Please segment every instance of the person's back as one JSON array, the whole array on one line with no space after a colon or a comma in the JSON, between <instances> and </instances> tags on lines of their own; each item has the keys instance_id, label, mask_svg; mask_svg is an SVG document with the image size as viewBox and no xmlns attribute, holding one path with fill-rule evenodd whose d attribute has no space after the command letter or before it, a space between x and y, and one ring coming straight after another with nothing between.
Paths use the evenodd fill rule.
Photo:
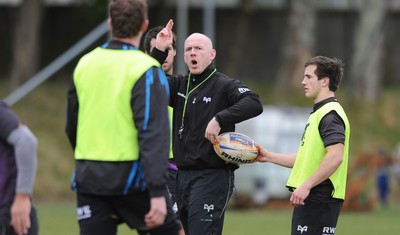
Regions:
<instances>
[{"instance_id":1,"label":"person's back","mask_svg":"<svg viewBox=\"0 0 400 235\"><path fill-rule=\"evenodd\" d=\"M89 159L95 161L131 161L138 157L137 147L132 139L136 138L139 125L133 126L131 109L130 105L134 100L136 94L132 94L132 88L137 81L148 70L153 66L157 66L158 63L140 51L133 48L129 50L117 50L106 48L97 48L82 58L76 68L74 74L74 83L79 100L79 104L77 136L80 138L75 147L75 159ZM112 42L109 44L117 46L118 42ZM131 168L127 168L128 172Z\"/></svg>"},{"instance_id":2,"label":"person's back","mask_svg":"<svg viewBox=\"0 0 400 235\"><path fill-rule=\"evenodd\" d=\"M67 124L66 131L74 151L76 166L72 183L73 190L77 192L78 208L78 218L81 234L116 234L118 224L125 223L131 228L147 234L177 234L179 226L170 206L167 202L166 178L169 144L169 126L167 109L168 101L168 86L166 78L158 62L137 49L140 43L140 39L148 24L146 3L141 0L112 0L110 4L111 27L114 39L93 50L81 58L74 72L74 77L68 92Z\"/></svg>"}]
</instances>

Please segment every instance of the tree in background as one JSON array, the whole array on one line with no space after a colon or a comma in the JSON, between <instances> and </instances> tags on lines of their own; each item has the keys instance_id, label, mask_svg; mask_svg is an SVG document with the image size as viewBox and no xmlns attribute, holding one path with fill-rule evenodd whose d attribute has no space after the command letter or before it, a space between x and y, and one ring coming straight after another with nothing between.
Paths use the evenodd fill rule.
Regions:
<instances>
[{"instance_id":1,"label":"tree in background","mask_svg":"<svg viewBox=\"0 0 400 235\"><path fill-rule=\"evenodd\" d=\"M237 16L238 21L234 35L231 40L232 40L232 48L245 48L247 38L249 34L250 14L254 11L255 7L251 0L240 0L240 8L241 10ZM238 49L230 50L230 56L229 54L230 62L226 70L233 74L237 74L239 69L241 69L241 62L242 58L241 55L242 51Z\"/></svg>"},{"instance_id":2,"label":"tree in background","mask_svg":"<svg viewBox=\"0 0 400 235\"><path fill-rule=\"evenodd\" d=\"M285 44L282 49L283 53L280 68L278 72L278 79L276 82L276 88L279 94L285 94L286 91L290 91L294 88L297 89L301 84L301 80L300 80L304 70L304 62L311 57L313 53L315 32L315 20L316 16L315 7L315 2L312 0L291 0L289 3L289 11L288 26L286 32Z\"/></svg>"},{"instance_id":3,"label":"tree in background","mask_svg":"<svg viewBox=\"0 0 400 235\"><path fill-rule=\"evenodd\" d=\"M42 15L42 0L23 0L19 6L13 34L13 53L10 81L11 89L15 89L19 85L29 79L38 70L39 60L38 62L39 43L40 27Z\"/></svg>"},{"instance_id":4,"label":"tree in background","mask_svg":"<svg viewBox=\"0 0 400 235\"><path fill-rule=\"evenodd\" d=\"M349 96L352 100L359 99L369 101L375 101L377 98L382 85L382 78L383 72L382 68L383 48L384 37L383 28L386 11L386 7L387 1L375 0L364 0L359 10L360 12L360 19L354 38L354 52L351 61L350 73L349 78L351 81L351 89L349 89Z\"/></svg>"}]
</instances>

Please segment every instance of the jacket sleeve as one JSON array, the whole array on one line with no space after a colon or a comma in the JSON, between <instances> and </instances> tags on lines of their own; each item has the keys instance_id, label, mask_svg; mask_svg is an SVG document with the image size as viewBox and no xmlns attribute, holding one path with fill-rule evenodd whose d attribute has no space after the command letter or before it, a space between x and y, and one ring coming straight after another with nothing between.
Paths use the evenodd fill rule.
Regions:
<instances>
[{"instance_id":1,"label":"jacket sleeve","mask_svg":"<svg viewBox=\"0 0 400 235\"><path fill-rule=\"evenodd\" d=\"M10 133L19 126L20 122L18 117L17 116L11 109L7 104L2 101L0 101L0 139L4 141L6 141Z\"/></svg>"},{"instance_id":2,"label":"jacket sleeve","mask_svg":"<svg viewBox=\"0 0 400 235\"><path fill-rule=\"evenodd\" d=\"M167 170L170 142L170 129L168 113L167 109L169 92L168 82L161 68L152 67L136 83L132 91L132 97L131 104L134 116L134 122L138 131L139 151L140 160L144 168L145 179L150 193L150 197L162 196L166 189L167 175Z\"/></svg>"},{"instance_id":3,"label":"jacket sleeve","mask_svg":"<svg viewBox=\"0 0 400 235\"><path fill-rule=\"evenodd\" d=\"M6 143L10 144L14 150L15 161L18 169L17 173L16 192L19 193L25 193L32 194L37 165L37 140L33 133L29 129L29 128L20 122L16 114L4 103L0 100L0 139Z\"/></svg>"},{"instance_id":4,"label":"jacket sleeve","mask_svg":"<svg viewBox=\"0 0 400 235\"><path fill-rule=\"evenodd\" d=\"M179 91L179 86L184 82L185 78L183 75L170 75L169 77L168 75L168 80L170 92L170 101L169 105L174 108L175 101L176 95Z\"/></svg>"},{"instance_id":5,"label":"jacket sleeve","mask_svg":"<svg viewBox=\"0 0 400 235\"><path fill-rule=\"evenodd\" d=\"M168 55L168 52L164 52L154 47L150 54L150 56L157 60L161 65L163 64L166 59Z\"/></svg>"},{"instance_id":6,"label":"jacket sleeve","mask_svg":"<svg viewBox=\"0 0 400 235\"><path fill-rule=\"evenodd\" d=\"M235 124L257 116L263 112L263 107L259 99L259 97L256 93L252 91L239 80L234 80L230 84L228 90L228 98L232 105L228 108L218 112L215 116L221 127L225 125Z\"/></svg>"},{"instance_id":7,"label":"jacket sleeve","mask_svg":"<svg viewBox=\"0 0 400 235\"><path fill-rule=\"evenodd\" d=\"M29 129L27 126L21 124L20 126L12 131L6 141L14 147L14 151L15 159L18 171L17 170L17 174L16 193L26 193L32 195L34 185L37 166L37 140L35 136Z\"/></svg>"},{"instance_id":8,"label":"jacket sleeve","mask_svg":"<svg viewBox=\"0 0 400 235\"><path fill-rule=\"evenodd\" d=\"M67 102L66 121L66 125L65 130L71 145L73 149L75 149L76 143L76 137L78 117L79 105L78 99L74 83L72 80L71 83L68 89L67 96Z\"/></svg>"}]
</instances>

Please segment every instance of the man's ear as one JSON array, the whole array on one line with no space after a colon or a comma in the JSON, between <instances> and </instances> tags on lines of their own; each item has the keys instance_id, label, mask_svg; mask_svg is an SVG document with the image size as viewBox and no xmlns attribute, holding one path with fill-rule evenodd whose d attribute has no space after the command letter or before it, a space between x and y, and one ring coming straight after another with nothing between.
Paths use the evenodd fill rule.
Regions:
<instances>
[{"instance_id":1,"label":"man's ear","mask_svg":"<svg viewBox=\"0 0 400 235\"><path fill-rule=\"evenodd\" d=\"M145 19L142 24L141 26L141 30L143 33L147 31L149 24L149 20L147 19Z\"/></svg>"},{"instance_id":2,"label":"man's ear","mask_svg":"<svg viewBox=\"0 0 400 235\"><path fill-rule=\"evenodd\" d=\"M111 18L109 18L108 21L109 28L111 29L112 32L112 27L113 29Z\"/></svg>"},{"instance_id":3,"label":"man's ear","mask_svg":"<svg viewBox=\"0 0 400 235\"><path fill-rule=\"evenodd\" d=\"M213 61L215 59L216 55L216 50L214 49L212 49L210 57L210 60Z\"/></svg>"},{"instance_id":4,"label":"man's ear","mask_svg":"<svg viewBox=\"0 0 400 235\"><path fill-rule=\"evenodd\" d=\"M323 80L323 86L329 86L330 81L329 77L324 77Z\"/></svg>"}]
</instances>

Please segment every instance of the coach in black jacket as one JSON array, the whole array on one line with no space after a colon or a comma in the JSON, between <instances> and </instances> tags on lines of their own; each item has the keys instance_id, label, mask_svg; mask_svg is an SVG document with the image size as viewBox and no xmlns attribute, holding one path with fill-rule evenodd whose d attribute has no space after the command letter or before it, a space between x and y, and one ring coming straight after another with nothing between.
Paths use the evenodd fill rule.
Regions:
<instances>
[{"instance_id":1,"label":"coach in black jacket","mask_svg":"<svg viewBox=\"0 0 400 235\"><path fill-rule=\"evenodd\" d=\"M234 170L239 167L234 164L228 164L216 155L213 146L219 133L235 131L235 124L256 116L262 113L262 107L257 94L253 92L240 81L231 78L217 71L212 63L216 54L211 41L206 35L195 33L186 38L184 50L184 58L190 72L188 76L174 75L169 77L170 99L170 105L174 108L173 119L173 151L175 160L178 167L177 185L176 189L178 208L183 226L187 235L222 234L224 215L225 209L234 187ZM151 54L162 63L167 54L164 49L172 28L171 21L164 30L157 37L157 47Z\"/></svg>"}]
</instances>

